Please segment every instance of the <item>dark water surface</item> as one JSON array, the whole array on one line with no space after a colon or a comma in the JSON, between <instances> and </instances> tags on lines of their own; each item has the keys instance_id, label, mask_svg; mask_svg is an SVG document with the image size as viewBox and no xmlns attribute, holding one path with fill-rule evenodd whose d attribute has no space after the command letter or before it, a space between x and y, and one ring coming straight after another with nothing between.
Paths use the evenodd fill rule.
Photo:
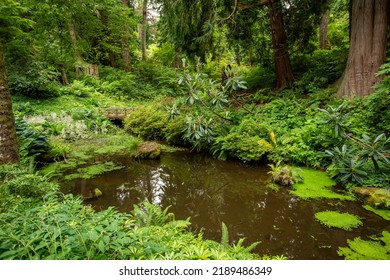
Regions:
<instances>
[{"instance_id":1,"label":"dark water surface","mask_svg":"<svg viewBox=\"0 0 390 280\"><path fill-rule=\"evenodd\" d=\"M88 201L97 211L114 205L118 210L128 212L133 209L133 205L147 200L164 208L171 205L170 212L174 213L177 219L185 219L191 216L192 230L196 231L203 230L205 238L219 241L221 237L221 221L228 226L231 241L235 242L245 237L247 244L257 241L262 243L253 251L260 254L279 255L283 254L291 259L341 259L337 254L338 246L346 246L347 240L359 236L363 238L380 233L384 230L390 230L390 222L384 220L375 214L365 210L359 202L341 202L337 200L314 200L306 201L289 194L287 189L281 189L277 192L268 189L264 186L270 182L269 170L267 166L250 166L239 162L219 161L207 156L185 152L163 154L160 160L128 160L125 169L108 173L92 179L75 181L63 187L74 193L82 193L97 187L103 192L103 196L97 199ZM338 229L328 229L315 220L314 213L325 210L334 210L356 214L362 218L364 225L351 232Z\"/></svg>"}]
</instances>

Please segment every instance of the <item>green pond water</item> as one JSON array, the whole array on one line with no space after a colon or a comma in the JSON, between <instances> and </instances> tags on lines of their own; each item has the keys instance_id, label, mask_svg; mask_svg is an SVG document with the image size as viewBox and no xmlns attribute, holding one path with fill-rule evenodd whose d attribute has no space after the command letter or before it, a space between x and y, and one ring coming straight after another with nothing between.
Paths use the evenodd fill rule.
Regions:
<instances>
[{"instance_id":1,"label":"green pond water","mask_svg":"<svg viewBox=\"0 0 390 280\"><path fill-rule=\"evenodd\" d=\"M95 188L99 188L103 194L100 198L85 201L97 210L104 209L113 206L122 211L128 212L133 209L133 205L147 200L164 208L171 206L169 211L174 213L177 219L184 219L191 217L191 230L198 232L202 231L206 238L219 241L221 237L221 221L227 225L231 242L236 242L241 238L245 238L247 244L258 241L262 243L253 251L262 255L284 255L291 259L341 259L337 254L338 247L347 245L347 240L360 236L364 239L390 229L390 222L384 220L372 212L365 210L359 202L332 200L303 200L291 194L288 189L281 188L276 192L266 187L271 180L268 165L253 166L233 161L219 161L208 156L180 151L173 153L163 153L160 160L139 160L129 159L121 163L126 168L103 174L92 179L79 179L62 183L64 192L68 192L85 195ZM333 210L355 214L362 219L363 225L352 231L346 231L321 225L315 218L315 213L327 210Z\"/></svg>"}]
</instances>

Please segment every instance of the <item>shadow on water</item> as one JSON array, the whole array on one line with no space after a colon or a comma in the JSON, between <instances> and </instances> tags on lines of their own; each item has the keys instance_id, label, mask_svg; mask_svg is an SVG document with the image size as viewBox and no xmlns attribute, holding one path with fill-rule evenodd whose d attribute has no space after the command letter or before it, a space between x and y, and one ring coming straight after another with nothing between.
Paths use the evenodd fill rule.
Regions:
<instances>
[{"instance_id":1,"label":"shadow on water","mask_svg":"<svg viewBox=\"0 0 390 280\"><path fill-rule=\"evenodd\" d=\"M147 200L164 208L170 206L177 219L185 219L191 216L192 230L203 231L205 237L219 241L221 237L221 221L228 226L231 241L236 242L241 238L245 238L247 244L257 241L261 241L254 251L260 254L279 255L283 254L291 259L339 259L336 248L347 245L347 240L359 236L363 238L381 233L385 229L390 230L390 223L367 211L357 202L342 202L331 200L302 200L290 194L287 189L281 189L277 192L268 189L264 186L270 181L268 166L249 166L239 162L221 161L202 155L185 152L162 154L161 160L128 160L126 169L111 172L89 180L80 180L64 185L64 190L79 194L97 187L103 192L103 196L89 202L97 211L114 205L118 210L128 212L133 209L133 205ZM314 213L326 210L347 211L363 218L363 226L351 232L347 232L343 230L326 228L314 219Z\"/></svg>"}]
</instances>

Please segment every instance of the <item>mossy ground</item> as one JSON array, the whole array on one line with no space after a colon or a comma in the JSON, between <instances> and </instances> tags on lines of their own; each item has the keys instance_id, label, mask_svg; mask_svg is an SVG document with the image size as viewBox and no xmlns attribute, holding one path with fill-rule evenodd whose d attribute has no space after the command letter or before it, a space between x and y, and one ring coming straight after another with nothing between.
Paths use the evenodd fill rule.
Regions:
<instances>
[{"instance_id":1,"label":"mossy ground","mask_svg":"<svg viewBox=\"0 0 390 280\"><path fill-rule=\"evenodd\" d=\"M334 211L322 211L324 212L319 212L315 214L315 218L322 224L328 227L333 227L340 228L344 230L350 231L362 225L360 218L354 215L347 213L342 213Z\"/></svg>"},{"instance_id":2,"label":"mossy ground","mask_svg":"<svg viewBox=\"0 0 390 280\"><path fill-rule=\"evenodd\" d=\"M301 168L299 173L303 179L303 181L299 183L293 185L293 189L291 193L303 199L328 199L351 200L356 200L352 195L338 193L332 190L332 186L336 186L336 182L329 177L325 172L308 168Z\"/></svg>"},{"instance_id":3,"label":"mossy ground","mask_svg":"<svg viewBox=\"0 0 390 280\"><path fill-rule=\"evenodd\" d=\"M372 240L363 240L359 237L352 240L348 240L349 247L340 247L338 250L338 254L348 260L390 260L390 233L387 231L383 231L381 237L377 238L372 238Z\"/></svg>"}]
</instances>

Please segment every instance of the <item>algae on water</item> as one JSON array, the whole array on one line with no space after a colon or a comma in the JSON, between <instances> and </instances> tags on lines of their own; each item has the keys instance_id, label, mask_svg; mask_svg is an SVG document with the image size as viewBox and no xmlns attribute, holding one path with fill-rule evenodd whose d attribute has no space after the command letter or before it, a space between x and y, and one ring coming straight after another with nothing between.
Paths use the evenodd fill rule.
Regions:
<instances>
[{"instance_id":1,"label":"algae on water","mask_svg":"<svg viewBox=\"0 0 390 280\"><path fill-rule=\"evenodd\" d=\"M326 198L330 199L351 200L355 200L354 196L348 194L344 194L338 193L332 190L332 186L336 186L336 182L329 177L325 172L308 168L300 168L301 170L300 174L304 181L293 185L293 189L291 193L303 199L315 199Z\"/></svg>"},{"instance_id":2,"label":"algae on water","mask_svg":"<svg viewBox=\"0 0 390 280\"><path fill-rule=\"evenodd\" d=\"M390 210L380 209L373 208L373 207L368 205L364 205L363 208L374 213L378 215L384 219L390 221Z\"/></svg>"},{"instance_id":3,"label":"algae on water","mask_svg":"<svg viewBox=\"0 0 390 280\"><path fill-rule=\"evenodd\" d=\"M329 227L334 227L349 231L362 225L362 223L359 217L348 213L342 213L335 211L322 211L324 212L319 212L315 214L315 218L322 224Z\"/></svg>"},{"instance_id":4,"label":"algae on water","mask_svg":"<svg viewBox=\"0 0 390 280\"><path fill-rule=\"evenodd\" d=\"M104 163L100 163L81 168L77 169L76 172L65 176L64 178L65 180L84 179L89 179L101 174L112 171L124 168L124 166L118 165L112 162L108 162Z\"/></svg>"},{"instance_id":5,"label":"algae on water","mask_svg":"<svg viewBox=\"0 0 390 280\"><path fill-rule=\"evenodd\" d=\"M337 252L339 256L343 256L346 260L390 260L390 233L387 231L383 231L381 237L377 238L370 238L373 240L363 240L359 237L352 240L348 240L348 247L339 247Z\"/></svg>"}]
</instances>

